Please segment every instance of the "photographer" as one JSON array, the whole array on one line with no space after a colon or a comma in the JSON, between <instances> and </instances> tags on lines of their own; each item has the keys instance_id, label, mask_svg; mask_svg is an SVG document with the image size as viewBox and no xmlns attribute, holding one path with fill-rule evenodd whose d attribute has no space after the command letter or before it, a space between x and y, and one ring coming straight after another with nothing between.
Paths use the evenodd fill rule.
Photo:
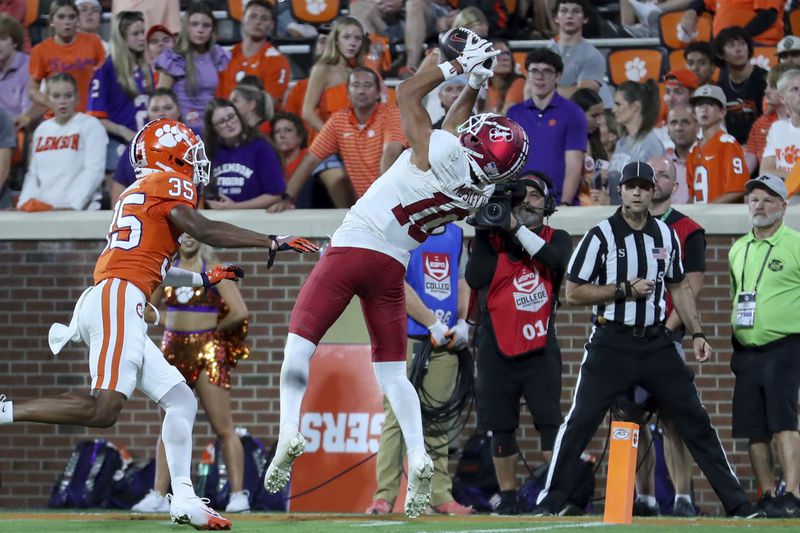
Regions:
<instances>
[{"instance_id":1,"label":"photographer","mask_svg":"<svg viewBox=\"0 0 800 533\"><path fill-rule=\"evenodd\" d=\"M520 417L520 398L524 397L541 437L541 445L545 460L550 461L557 431L561 421L560 405L561 389L561 356L554 329L554 318L559 290L572 249L571 239L567 233L544 224L544 219L554 213L556 202L552 183L547 175L534 171L527 171L511 185L498 188L492 200L476 216L476 235L466 271L466 282L478 292L481 317L478 335L479 354L476 393L479 428L492 431L492 456L501 493L501 501L496 510L499 514L518 514L516 468L518 449L515 436Z\"/></svg>"}]
</instances>

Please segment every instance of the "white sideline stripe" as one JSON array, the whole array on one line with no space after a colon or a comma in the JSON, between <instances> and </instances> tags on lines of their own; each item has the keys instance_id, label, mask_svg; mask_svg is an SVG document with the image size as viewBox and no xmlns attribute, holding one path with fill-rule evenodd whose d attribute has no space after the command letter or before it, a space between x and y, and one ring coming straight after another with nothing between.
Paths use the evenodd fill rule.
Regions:
<instances>
[{"instance_id":1,"label":"white sideline stripe","mask_svg":"<svg viewBox=\"0 0 800 533\"><path fill-rule=\"evenodd\" d=\"M431 531L429 532L423 531L419 533L521 533L526 532L549 531L570 528L588 528L603 527L610 525L603 522L594 522L582 523L575 523L544 525L526 528L489 529L460 530L446 531Z\"/></svg>"},{"instance_id":2,"label":"white sideline stripe","mask_svg":"<svg viewBox=\"0 0 800 533\"><path fill-rule=\"evenodd\" d=\"M384 520L382 521L373 521L354 524L353 527L378 527L393 526L398 524L398 521L388 520ZM345 521L338 521L341 522L347 522Z\"/></svg>"}]
</instances>

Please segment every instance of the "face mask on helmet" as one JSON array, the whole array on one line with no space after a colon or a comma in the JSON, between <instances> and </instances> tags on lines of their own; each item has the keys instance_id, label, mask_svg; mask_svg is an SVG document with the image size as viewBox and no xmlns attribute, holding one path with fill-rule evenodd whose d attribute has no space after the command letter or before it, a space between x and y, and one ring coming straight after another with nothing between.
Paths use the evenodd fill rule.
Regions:
<instances>
[{"instance_id":1,"label":"face mask on helmet","mask_svg":"<svg viewBox=\"0 0 800 533\"><path fill-rule=\"evenodd\" d=\"M522 169L527 159L528 149L528 138L526 132L514 121L506 117L489 113L472 116L458 127L459 140L467 156L472 173L482 184L502 183L514 178Z\"/></svg>"},{"instance_id":2,"label":"face mask on helmet","mask_svg":"<svg viewBox=\"0 0 800 533\"><path fill-rule=\"evenodd\" d=\"M188 163L192 165L193 169L193 180L196 185L207 185L210 177L210 162L207 158L203 141L198 139L197 143L191 146L183 159Z\"/></svg>"}]
</instances>

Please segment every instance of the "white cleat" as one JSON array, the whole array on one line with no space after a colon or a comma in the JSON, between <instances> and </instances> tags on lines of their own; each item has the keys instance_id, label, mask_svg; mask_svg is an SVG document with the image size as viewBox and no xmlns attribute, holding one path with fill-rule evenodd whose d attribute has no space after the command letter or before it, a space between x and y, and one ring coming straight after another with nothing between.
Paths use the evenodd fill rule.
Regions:
<instances>
[{"instance_id":1,"label":"white cleat","mask_svg":"<svg viewBox=\"0 0 800 533\"><path fill-rule=\"evenodd\" d=\"M292 465L296 458L300 456L303 452L305 447L305 440L302 434L298 432L290 437L283 439L279 437L278 444L276 448L276 452L265 474L264 485L267 491L271 493L276 493L283 489L289 481Z\"/></svg>"},{"instance_id":2,"label":"white cleat","mask_svg":"<svg viewBox=\"0 0 800 533\"><path fill-rule=\"evenodd\" d=\"M428 455L424 453L414 465L409 464L409 476L404 510L406 515L410 518L415 518L422 514L426 510L431 494L431 482L434 470L432 461Z\"/></svg>"},{"instance_id":3,"label":"white cleat","mask_svg":"<svg viewBox=\"0 0 800 533\"><path fill-rule=\"evenodd\" d=\"M170 510L170 503L166 496L163 495L157 491L151 489L149 493L139 502L133 506L132 505L131 511L139 513L168 513Z\"/></svg>"},{"instance_id":4,"label":"white cleat","mask_svg":"<svg viewBox=\"0 0 800 533\"><path fill-rule=\"evenodd\" d=\"M230 493L230 498L225 510L226 513L242 513L250 511L249 492L250 491L244 490L237 492Z\"/></svg>"},{"instance_id":5,"label":"white cleat","mask_svg":"<svg viewBox=\"0 0 800 533\"><path fill-rule=\"evenodd\" d=\"M231 530L231 522L221 516L215 511L207 505L208 499L196 497L188 498L179 497L172 495L167 496L170 502L170 513L172 521L177 524L184 525L189 525L198 530Z\"/></svg>"}]
</instances>

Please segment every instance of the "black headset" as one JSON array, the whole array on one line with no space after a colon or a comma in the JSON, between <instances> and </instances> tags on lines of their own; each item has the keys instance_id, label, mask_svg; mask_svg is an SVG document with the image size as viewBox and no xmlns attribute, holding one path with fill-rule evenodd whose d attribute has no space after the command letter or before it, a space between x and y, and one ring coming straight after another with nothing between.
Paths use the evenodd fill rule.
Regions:
<instances>
[{"instance_id":1,"label":"black headset","mask_svg":"<svg viewBox=\"0 0 800 533\"><path fill-rule=\"evenodd\" d=\"M557 209L557 203L553 183L549 176L542 172L535 170L527 170L515 180L516 188L514 196L517 202L521 202L527 194L526 185L526 177L530 182L533 179L541 181L545 185L547 190L545 194L543 213L545 218L551 216Z\"/></svg>"}]
</instances>

